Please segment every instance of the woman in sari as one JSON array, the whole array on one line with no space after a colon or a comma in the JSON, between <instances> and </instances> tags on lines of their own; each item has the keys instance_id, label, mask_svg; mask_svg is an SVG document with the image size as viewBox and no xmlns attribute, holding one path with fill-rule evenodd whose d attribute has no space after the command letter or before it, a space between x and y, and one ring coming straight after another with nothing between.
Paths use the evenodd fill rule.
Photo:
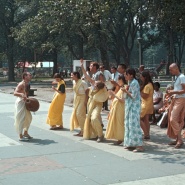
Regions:
<instances>
[{"instance_id":1,"label":"woman in sari","mask_svg":"<svg viewBox=\"0 0 185 185\"><path fill-rule=\"evenodd\" d=\"M103 103L108 97L108 93L104 83L100 81L96 81L94 84L93 89L92 86L89 92L89 98L87 106L87 115L84 126L84 131L83 138L86 139L97 138L97 142L102 142L104 138L102 125L101 112L103 104Z\"/></svg>"},{"instance_id":2,"label":"woman in sari","mask_svg":"<svg viewBox=\"0 0 185 185\"><path fill-rule=\"evenodd\" d=\"M116 144L119 145L123 142L124 138L124 126L125 108L125 102L124 97L125 99L125 93L120 89L116 94L112 91L109 91L110 95L115 98L113 100L113 101L111 105L111 109L109 115L109 119L108 124L105 135L106 139L115 139L117 140ZM125 77L122 75L118 77L118 83L120 87L124 87L124 86L126 83Z\"/></svg>"},{"instance_id":3,"label":"woman in sari","mask_svg":"<svg viewBox=\"0 0 185 185\"><path fill-rule=\"evenodd\" d=\"M54 96L49 108L47 119L46 123L50 125L51 126L50 130L64 129L63 128L63 121L62 116L64 105L65 100L66 96L65 89L66 88L65 83L63 79L58 72L54 76L55 80L51 83L53 84L57 84L57 88L56 89L53 85L52 88L55 92Z\"/></svg>"},{"instance_id":4,"label":"woman in sari","mask_svg":"<svg viewBox=\"0 0 185 185\"><path fill-rule=\"evenodd\" d=\"M97 142L102 142L104 138L103 131L103 125L101 116L101 112L103 104L107 99L108 97L108 93L104 83L104 76L103 74L98 72L97 69L98 64L94 65L96 63L91 63L90 67L91 71L94 71L93 77L91 78L87 75L85 69L83 65L83 59L80 60L81 64L81 67L83 74L88 81L90 82L91 86L89 92L89 98L87 106L87 116L85 121L83 139L97 138Z\"/></svg>"},{"instance_id":5,"label":"woman in sari","mask_svg":"<svg viewBox=\"0 0 185 185\"><path fill-rule=\"evenodd\" d=\"M122 88L122 91L126 93L125 106L125 130L124 141L124 145L126 149L134 149L133 152L142 152L144 151L143 147L142 132L140 125L140 115L141 105L140 100L141 102L140 93L140 89L138 81L135 78L136 73L134 69L128 69L127 68L125 77L128 82L128 88Z\"/></svg>"},{"instance_id":6,"label":"woman in sari","mask_svg":"<svg viewBox=\"0 0 185 185\"><path fill-rule=\"evenodd\" d=\"M74 108L71 116L70 125L70 129L71 131L75 129L80 127L80 131L81 130L78 134L75 134L75 136L83 136L83 132L86 115L86 106L88 97L87 92L88 87L85 81L81 80L79 72L72 72L71 75L71 77L74 83L73 88L75 94L74 97L74 101L73 106Z\"/></svg>"}]
</instances>

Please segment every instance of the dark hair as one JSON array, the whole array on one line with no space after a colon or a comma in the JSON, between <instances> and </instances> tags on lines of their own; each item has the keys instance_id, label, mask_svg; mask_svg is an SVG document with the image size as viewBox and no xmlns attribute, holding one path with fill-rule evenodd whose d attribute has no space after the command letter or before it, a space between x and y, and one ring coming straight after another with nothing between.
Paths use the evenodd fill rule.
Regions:
<instances>
[{"instance_id":1,"label":"dark hair","mask_svg":"<svg viewBox=\"0 0 185 185\"><path fill-rule=\"evenodd\" d=\"M91 62L92 65L97 67L96 68L98 71L99 67L99 64L96 62Z\"/></svg>"},{"instance_id":2,"label":"dark hair","mask_svg":"<svg viewBox=\"0 0 185 185\"><path fill-rule=\"evenodd\" d=\"M122 80L124 84L127 84L126 80L124 76L125 75L119 75L118 78L118 80Z\"/></svg>"},{"instance_id":3,"label":"dark hair","mask_svg":"<svg viewBox=\"0 0 185 185\"><path fill-rule=\"evenodd\" d=\"M127 68L128 67L124 64L118 64L118 66L120 66L124 69L126 70Z\"/></svg>"},{"instance_id":4,"label":"dark hair","mask_svg":"<svg viewBox=\"0 0 185 185\"><path fill-rule=\"evenodd\" d=\"M156 87L160 88L160 83L158 82L156 82L155 81L154 86L158 86Z\"/></svg>"},{"instance_id":5,"label":"dark hair","mask_svg":"<svg viewBox=\"0 0 185 185\"><path fill-rule=\"evenodd\" d=\"M81 78L80 73L76 71L75 71L71 73L79 79Z\"/></svg>"},{"instance_id":6,"label":"dark hair","mask_svg":"<svg viewBox=\"0 0 185 185\"><path fill-rule=\"evenodd\" d=\"M59 73L55 73L54 76L54 78L59 78L63 80L63 76L62 78L61 75Z\"/></svg>"},{"instance_id":7,"label":"dark hair","mask_svg":"<svg viewBox=\"0 0 185 185\"><path fill-rule=\"evenodd\" d=\"M117 70L117 67L113 66L110 68L113 69Z\"/></svg>"},{"instance_id":8,"label":"dark hair","mask_svg":"<svg viewBox=\"0 0 185 185\"><path fill-rule=\"evenodd\" d=\"M154 87L152 79L148 70L145 70L141 72L141 74L145 79L143 86L143 89L148 83L152 83L152 84Z\"/></svg>"},{"instance_id":9,"label":"dark hair","mask_svg":"<svg viewBox=\"0 0 185 185\"><path fill-rule=\"evenodd\" d=\"M104 88L105 86L105 84L103 82L99 81L97 81L96 84L97 89L99 90Z\"/></svg>"},{"instance_id":10,"label":"dark hair","mask_svg":"<svg viewBox=\"0 0 185 185\"><path fill-rule=\"evenodd\" d=\"M143 68L144 70L145 66L144 65L140 65L139 69L140 68Z\"/></svg>"},{"instance_id":11,"label":"dark hair","mask_svg":"<svg viewBox=\"0 0 185 185\"><path fill-rule=\"evenodd\" d=\"M90 67L88 65L86 69L88 71L90 71Z\"/></svg>"},{"instance_id":12,"label":"dark hair","mask_svg":"<svg viewBox=\"0 0 185 185\"><path fill-rule=\"evenodd\" d=\"M24 78L29 74L27 72L23 72L22 75L22 79L26 79Z\"/></svg>"},{"instance_id":13,"label":"dark hair","mask_svg":"<svg viewBox=\"0 0 185 185\"><path fill-rule=\"evenodd\" d=\"M105 66L103 65L99 66L102 67L104 70L105 68Z\"/></svg>"},{"instance_id":14,"label":"dark hair","mask_svg":"<svg viewBox=\"0 0 185 185\"><path fill-rule=\"evenodd\" d=\"M134 68L130 68L126 70L126 74L133 75L133 78L136 78L136 72Z\"/></svg>"}]
</instances>

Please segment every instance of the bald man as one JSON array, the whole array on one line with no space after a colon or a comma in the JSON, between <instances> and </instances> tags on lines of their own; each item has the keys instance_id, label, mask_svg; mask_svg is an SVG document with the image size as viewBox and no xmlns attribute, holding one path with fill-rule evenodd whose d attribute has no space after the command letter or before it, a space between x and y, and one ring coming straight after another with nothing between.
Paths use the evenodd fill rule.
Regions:
<instances>
[{"instance_id":1,"label":"bald man","mask_svg":"<svg viewBox=\"0 0 185 185\"><path fill-rule=\"evenodd\" d=\"M181 148L183 144L183 142L181 134L182 129L184 125L185 111L185 77L182 73L181 75L179 68L176 63L172 63L169 67L169 70L172 75L175 75L174 89L173 90L169 90L167 91L168 95L173 96L174 97L169 109L168 125L167 134L170 138L175 139L175 141L168 144L170 145L174 145L176 149Z\"/></svg>"}]
</instances>

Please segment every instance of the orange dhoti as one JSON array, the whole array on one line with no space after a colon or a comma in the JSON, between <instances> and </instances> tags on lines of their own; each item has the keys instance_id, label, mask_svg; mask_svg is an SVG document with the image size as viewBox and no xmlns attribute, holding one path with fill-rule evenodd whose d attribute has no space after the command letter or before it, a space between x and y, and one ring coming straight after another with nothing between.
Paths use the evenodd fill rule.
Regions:
<instances>
[{"instance_id":1,"label":"orange dhoti","mask_svg":"<svg viewBox=\"0 0 185 185\"><path fill-rule=\"evenodd\" d=\"M181 132L182 129L184 125L185 111L185 98L174 98L170 106L169 111L168 120L168 124L167 135L171 138L176 139L179 132Z\"/></svg>"}]
</instances>

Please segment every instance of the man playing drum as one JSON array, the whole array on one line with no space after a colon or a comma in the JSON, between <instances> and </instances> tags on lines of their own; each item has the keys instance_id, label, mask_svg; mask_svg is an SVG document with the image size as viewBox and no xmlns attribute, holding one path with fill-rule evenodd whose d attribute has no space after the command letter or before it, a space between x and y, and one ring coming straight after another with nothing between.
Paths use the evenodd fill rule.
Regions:
<instances>
[{"instance_id":1,"label":"man playing drum","mask_svg":"<svg viewBox=\"0 0 185 185\"><path fill-rule=\"evenodd\" d=\"M15 104L15 123L14 123L17 133L18 131L19 137L19 141L29 141L29 139L33 138L28 134L28 130L32 120L32 116L30 112L26 109L25 102L27 98L27 88L31 79L31 74L28 72L24 72L22 75L22 80L17 86L14 92L14 96L18 96L17 97ZM24 134L23 132L24 129Z\"/></svg>"}]
</instances>

